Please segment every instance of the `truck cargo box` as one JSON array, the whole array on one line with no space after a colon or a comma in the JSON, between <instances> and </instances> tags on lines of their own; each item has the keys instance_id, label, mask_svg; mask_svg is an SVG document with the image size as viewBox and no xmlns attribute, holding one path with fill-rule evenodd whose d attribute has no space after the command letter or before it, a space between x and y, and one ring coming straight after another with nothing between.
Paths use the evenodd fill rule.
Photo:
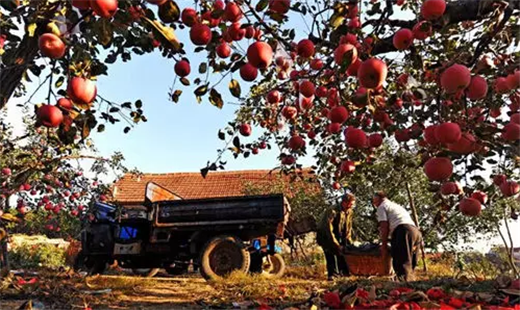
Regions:
<instances>
[{"instance_id":1,"label":"truck cargo box","mask_svg":"<svg viewBox=\"0 0 520 310\"><path fill-rule=\"evenodd\" d=\"M203 199L175 200L157 202L155 221L156 226L183 227L229 225L251 224L255 223L262 224L268 224L272 223L275 226L283 221L287 211L284 201L283 195L265 195L261 196L232 197Z\"/></svg>"}]
</instances>

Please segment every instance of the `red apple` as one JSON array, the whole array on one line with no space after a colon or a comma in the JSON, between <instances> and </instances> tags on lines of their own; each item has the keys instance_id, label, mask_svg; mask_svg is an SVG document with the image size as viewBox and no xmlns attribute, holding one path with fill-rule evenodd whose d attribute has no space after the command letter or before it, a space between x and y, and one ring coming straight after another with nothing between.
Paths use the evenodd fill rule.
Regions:
<instances>
[{"instance_id":1,"label":"red apple","mask_svg":"<svg viewBox=\"0 0 520 310\"><path fill-rule=\"evenodd\" d=\"M95 98L97 94L97 89L94 81L87 79L79 77L74 77L68 81L67 93L70 98L75 102L85 104L90 104Z\"/></svg>"},{"instance_id":2,"label":"red apple","mask_svg":"<svg viewBox=\"0 0 520 310\"><path fill-rule=\"evenodd\" d=\"M407 49L412 45L413 41L413 34L411 30L406 28L401 28L403 29L398 30L393 37L393 43L394 47L398 50L403 50Z\"/></svg>"},{"instance_id":3,"label":"red apple","mask_svg":"<svg viewBox=\"0 0 520 310\"><path fill-rule=\"evenodd\" d=\"M450 94L455 93L460 90L463 90L469 86L471 81L471 75L470 71L466 66L458 64L454 64L448 68L442 73L440 82L442 87L446 92Z\"/></svg>"},{"instance_id":4,"label":"red apple","mask_svg":"<svg viewBox=\"0 0 520 310\"><path fill-rule=\"evenodd\" d=\"M42 105L37 111L37 117L40 123L41 122L44 126L49 127L57 127L61 124L63 120L63 116L62 112L58 107L51 105Z\"/></svg>"},{"instance_id":5,"label":"red apple","mask_svg":"<svg viewBox=\"0 0 520 310\"><path fill-rule=\"evenodd\" d=\"M426 21L421 21L414 25L412 32L413 30L413 35L415 39L420 40L424 40L430 36L432 35L432 26L430 22Z\"/></svg>"},{"instance_id":6,"label":"red apple","mask_svg":"<svg viewBox=\"0 0 520 310\"><path fill-rule=\"evenodd\" d=\"M345 132L345 139L348 146L356 149L361 148L366 148L368 144L366 133L362 130L358 128L352 127L348 127Z\"/></svg>"},{"instance_id":7,"label":"red apple","mask_svg":"<svg viewBox=\"0 0 520 310\"><path fill-rule=\"evenodd\" d=\"M498 186L499 186L503 183L506 182L507 178L506 176L502 174L498 174L493 176L493 183Z\"/></svg>"},{"instance_id":8,"label":"red apple","mask_svg":"<svg viewBox=\"0 0 520 310\"><path fill-rule=\"evenodd\" d=\"M486 80L481 76L480 75L476 75L471 78L470 84L466 90L466 94L469 100L479 100L485 98L487 94L488 89L488 85Z\"/></svg>"},{"instance_id":9,"label":"red apple","mask_svg":"<svg viewBox=\"0 0 520 310\"><path fill-rule=\"evenodd\" d=\"M486 204L488 200L488 198L487 194L481 191L476 191L472 193L471 198L478 200L481 204Z\"/></svg>"},{"instance_id":10,"label":"red apple","mask_svg":"<svg viewBox=\"0 0 520 310\"><path fill-rule=\"evenodd\" d=\"M305 147L305 141L301 136L297 135L294 135L289 139L288 144L289 148L293 150L294 151L296 151Z\"/></svg>"},{"instance_id":11,"label":"red apple","mask_svg":"<svg viewBox=\"0 0 520 310\"><path fill-rule=\"evenodd\" d=\"M505 181L500 185L500 189L503 195L507 197L509 197L515 195L520 192L520 186L517 182L513 181Z\"/></svg>"},{"instance_id":12,"label":"red apple","mask_svg":"<svg viewBox=\"0 0 520 310\"><path fill-rule=\"evenodd\" d=\"M445 0L428 0L424 1L421 7L421 14L424 19L429 20L434 20L440 18L444 13L446 9L446 4Z\"/></svg>"},{"instance_id":13,"label":"red apple","mask_svg":"<svg viewBox=\"0 0 520 310\"><path fill-rule=\"evenodd\" d=\"M198 24L194 24L190 30L190 38L192 42L196 45L201 46L206 45L210 42L211 42L212 37L212 33L210 27L206 25L201 23L196 23Z\"/></svg>"},{"instance_id":14,"label":"red apple","mask_svg":"<svg viewBox=\"0 0 520 310\"><path fill-rule=\"evenodd\" d=\"M313 104L314 96L308 97L302 96L302 97L299 102L300 109L303 110L308 110L312 108L313 106Z\"/></svg>"},{"instance_id":15,"label":"red apple","mask_svg":"<svg viewBox=\"0 0 520 310\"><path fill-rule=\"evenodd\" d=\"M520 140L520 125L516 123L510 122L503 127L502 132L502 138L505 140L511 141L515 141Z\"/></svg>"},{"instance_id":16,"label":"red apple","mask_svg":"<svg viewBox=\"0 0 520 310\"><path fill-rule=\"evenodd\" d=\"M462 135L459 124L448 122L436 126L435 131L435 136L437 140L438 141L442 143L448 144L451 143L455 143L459 141Z\"/></svg>"},{"instance_id":17,"label":"red apple","mask_svg":"<svg viewBox=\"0 0 520 310\"><path fill-rule=\"evenodd\" d=\"M282 164L285 165L293 165L296 161L296 160L293 156L289 155L282 154L281 161Z\"/></svg>"},{"instance_id":18,"label":"red apple","mask_svg":"<svg viewBox=\"0 0 520 310\"><path fill-rule=\"evenodd\" d=\"M355 170L355 164L354 162L349 160L344 160L346 161L343 161L340 168L342 172L347 173L353 173Z\"/></svg>"},{"instance_id":19,"label":"red apple","mask_svg":"<svg viewBox=\"0 0 520 310\"><path fill-rule=\"evenodd\" d=\"M282 110L282 115L287 119L294 119L298 113L298 110L293 106L285 106Z\"/></svg>"},{"instance_id":20,"label":"red apple","mask_svg":"<svg viewBox=\"0 0 520 310\"><path fill-rule=\"evenodd\" d=\"M272 104L276 104L282 101L282 97L281 93L277 90L271 90L267 95L267 101Z\"/></svg>"},{"instance_id":21,"label":"red apple","mask_svg":"<svg viewBox=\"0 0 520 310\"><path fill-rule=\"evenodd\" d=\"M38 44L41 53L45 56L54 59L58 59L64 57L66 47L63 41L56 35L52 33L45 33L39 37Z\"/></svg>"},{"instance_id":22,"label":"red apple","mask_svg":"<svg viewBox=\"0 0 520 310\"><path fill-rule=\"evenodd\" d=\"M394 135L397 142L400 143L409 141L411 138L409 129L399 129L395 131Z\"/></svg>"},{"instance_id":23,"label":"red apple","mask_svg":"<svg viewBox=\"0 0 520 310\"><path fill-rule=\"evenodd\" d=\"M339 123L332 123L327 125L327 130L329 133L334 134L339 133L341 130L341 124Z\"/></svg>"},{"instance_id":24,"label":"red apple","mask_svg":"<svg viewBox=\"0 0 520 310\"><path fill-rule=\"evenodd\" d=\"M481 204L477 199L471 198L466 198L462 200L461 200L459 204L459 210L460 210L462 214L469 216L477 216L480 214L481 210Z\"/></svg>"},{"instance_id":25,"label":"red apple","mask_svg":"<svg viewBox=\"0 0 520 310\"><path fill-rule=\"evenodd\" d=\"M194 25L198 23L199 17L198 19L198 14L196 10L188 7L189 8L186 8L182 11L181 16L182 23L188 26L188 27L192 27Z\"/></svg>"},{"instance_id":26,"label":"red apple","mask_svg":"<svg viewBox=\"0 0 520 310\"><path fill-rule=\"evenodd\" d=\"M357 76L358 70L362 63L360 59L358 58L351 64L350 65L347 70L347 75L352 76Z\"/></svg>"},{"instance_id":27,"label":"red apple","mask_svg":"<svg viewBox=\"0 0 520 310\"><path fill-rule=\"evenodd\" d=\"M243 16L243 14L241 8L234 2L228 2L225 7L223 16L224 20L234 23L234 22L238 22Z\"/></svg>"},{"instance_id":28,"label":"red apple","mask_svg":"<svg viewBox=\"0 0 520 310\"><path fill-rule=\"evenodd\" d=\"M448 178L452 175L453 171L453 165L450 159L446 157L433 157L426 162L424 166L424 171L427 177L432 181L442 181Z\"/></svg>"},{"instance_id":29,"label":"red apple","mask_svg":"<svg viewBox=\"0 0 520 310\"><path fill-rule=\"evenodd\" d=\"M442 195L447 195L458 194L459 192L459 190L457 184L454 182L447 182L443 183L440 190Z\"/></svg>"},{"instance_id":30,"label":"red apple","mask_svg":"<svg viewBox=\"0 0 520 310\"><path fill-rule=\"evenodd\" d=\"M7 167L3 167L1 171L2 175L10 176L12 173L11 169Z\"/></svg>"},{"instance_id":31,"label":"red apple","mask_svg":"<svg viewBox=\"0 0 520 310\"><path fill-rule=\"evenodd\" d=\"M118 0L90 0L90 5L94 12L101 17L106 18L110 18L114 16L118 8Z\"/></svg>"},{"instance_id":32,"label":"red apple","mask_svg":"<svg viewBox=\"0 0 520 310\"><path fill-rule=\"evenodd\" d=\"M221 58L228 58L231 54L231 49L228 43L224 42L223 42L219 44L216 49L216 54Z\"/></svg>"},{"instance_id":33,"label":"red apple","mask_svg":"<svg viewBox=\"0 0 520 310\"><path fill-rule=\"evenodd\" d=\"M343 124L347 119L349 115L349 113L347 109L343 106L336 106L330 110L330 113L329 118L332 123L336 123Z\"/></svg>"},{"instance_id":34,"label":"red apple","mask_svg":"<svg viewBox=\"0 0 520 310\"><path fill-rule=\"evenodd\" d=\"M255 26L249 25L251 26L247 26L245 30L245 37L249 39L252 39L254 36L256 32L255 28L253 27Z\"/></svg>"},{"instance_id":35,"label":"red apple","mask_svg":"<svg viewBox=\"0 0 520 310\"><path fill-rule=\"evenodd\" d=\"M315 48L314 44L311 40L307 39L303 39L298 43L297 47L297 51L299 56L305 58L309 58L313 56L315 52Z\"/></svg>"},{"instance_id":36,"label":"red apple","mask_svg":"<svg viewBox=\"0 0 520 310\"><path fill-rule=\"evenodd\" d=\"M269 3L269 10L278 14L282 15L286 14L289 10L290 6L290 0L270 0Z\"/></svg>"},{"instance_id":37,"label":"red apple","mask_svg":"<svg viewBox=\"0 0 520 310\"><path fill-rule=\"evenodd\" d=\"M368 138L368 143L370 147L374 147L376 148L382 145L383 141L383 139L382 135L378 133L373 133L375 134L371 134Z\"/></svg>"},{"instance_id":38,"label":"red apple","mask_svg":"<svg viewBox=\"0 0 520 310\"><path fill-rule=\"evenodd\" d=\"M335 49L334 54L334 59L337 64L341 66L344 65L347 67L351 64L356 61L358 53L357 54L357 49L351 44L341 44Z\"/></svg>"},{"instance_id":39,"label":"red apple","mask_svg":"<svg viewBox=\"0 0 520 310\"><path fill-rule=\"evenodd\" d=\"M387 67L385 63L381 60L375 58L371 58L361 63L358 72L358 78L361 86L371 89L375 89L381 87L386 78L387 74Z\"/></svg>"},{"instance_id":40,"label":"red apple","mask_svg":"<svg viewBox=\"0 0 520 310\"><path fill-rule=\"evenodd\" d=\"M323 68L324 64L322 60L318 58L314 58L310 63L310 65L311 69L315 70L319 70Z\"/></svg>"},{"instance_id":41,"label":"red apple","mask_svg":"<svg viewBox=\"0 0 520 310\"><path fill-rule=\"evenodd\" d=\"M520 113L515 113L510 116L510 122L512 123L519 124L520 126Z\"/></svg>"},{"instance_id":42,"label":"red apple","mask_svg":"<svg viewBox=\"0 0 520 310\"><path fill-rule=\"evenodd\" d=\"M448 144L448 149L453 152L460 154L469 154L475 151L477 145L475 137L471 134L466 132L461 134L461 137L457 142Z\"/></svg>"},{"instance_id":43,"label":"red apple","mask_svg":"<svg viewBox=\"0 0 520 310\"><path fill-rule=\"evenodd\" d=\"M259 41L254 43L250 45L247 51L247 58L249 62L255 67L261 69L267 68L272 62L273 58L273 51L271 47L268 43Z\"/></svg>"},{"instance_id":44,"label":"red apple","mask_svg":"<svg viewBox=\"0 0 520 310\"><path fill-rule=\"evenodd\" d=\"M310 81L306 81L308 80L301 82L299 86L299 90L300 92L303 96L308 98L313 96L315 92L315 88L314 84Z\"/></svg>"},{"instance_id":45,"label":"red apple","mask_svg":"<svg viewBox=\"0 0 520 310\"><path fill-rule=\"evenodd\" d=\"M241 23L237 22L232 24L227 28L227 32L232 40L234 41L238 41L242 40L245 36L246 34L246 30L242 28L242 27Z\"/></svg>"},{"instance_id":46,"label":"red apple","mask_svg":"<svg viewBox=\"0 0 520 310\"><path fill-rule=\"evenodd\" d=\"M520 86L520 70L515 70L515 72L511 74L506 77L506 81L507 85L510 90L518 89Z\"/></svg>"},{"instance_id":47,"label":"red apple","mask_svg":"<svg viewBox=\"0 0 520 310\"><path fill-rule=\"evenodd\" d=\"M349 28L357 29L361 27L361 23L359 18L358 17L354 17L347 24Z\"/></svg>"},{"instance_id":48,"label":"red apple","mask_svg":"<svg viewBox=\"0 0 520 310\"><path fill-rule=\"evenodd\" d=\"M62 109L66 111L68 111L72 110L73 106L72 101L66 98L60 98L57 102L57 106Z\"/></svg>"},{"instance_id":49,"label":"red apple","mask_svg":"<svg viewBox=\"0 0 520 310\"><path fill-rule=\"evenodd\" d=\"M258 69L254 66L249 63L245 63L240 69L240 74L241 78L245 81L254 81L256 78L258 74Z\"/></svg>"},{"instance_id":50,"label":"red apple","mask_svg":"<svg viewBox=\"0 0 520 310\"><path fill-rule=\"evenodd\" d=\"M307 135L309 139L314 140L316 136L316 132L313 130L312 130L308 132Z\"/></svg>"},{"instance_id":51,"label":"red apple","mask_svg":"<svg viewBox=\"0 0 520 310\"><path fill-rule=\"evenodd\" d=\"M510 91L510 89L507 82L507 78L505 77L499 77L495 80L494 87L495 93L502 94L506 93Z\"/></svg>"},{"instance_id":52,"label":"red apple","mask_svg":"<svg viewBox=\"0 0 520 310\"><path fill-rule=\"evenodd\" d=\"M185 77L189 75L191 70L190 65L190 64L186 59L185 61L184 59L177 62L174 67L174 70L177 75L181 77Z\"/></svg>"}]
</instances>

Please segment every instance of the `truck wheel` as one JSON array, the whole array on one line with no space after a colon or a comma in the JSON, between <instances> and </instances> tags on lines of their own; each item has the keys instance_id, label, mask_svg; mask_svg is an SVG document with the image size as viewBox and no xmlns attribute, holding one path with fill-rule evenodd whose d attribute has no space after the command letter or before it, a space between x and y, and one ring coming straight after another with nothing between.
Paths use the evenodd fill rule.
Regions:
<instances>
[{"instance_id":1,"label":"truck wheel","mask_svg":"<svg viewBox=\"0 0 520 310\"><path fill-rule=\"evenodd\" d=\"M269 255L269 256L264 258L263 267L262 265L263 270L262 275L266 277L272 278L276 278L281 277L284 273L286 268L283 256L277 253L273 255Z\"/></svg>"},{"instance_id":2,"label":"truck wheel","mask_svg":"<svg viewBox=\"0 0 520 310\"><path fill-rule=\"evenodd\" d=\"M136 275L144 277L153 277L161 270L158 268L133 268L132 271L134 275Z\"/></svg>"},{"instance_id":3,"label":"truck wheel","mask_svg":"<svg viewBox=\"0 0 520 310\"><path fill-rule=\"evenodd\" d=\"M107 262L104 260L97 260L99 261L94 261L90 268L89 269L88 274L91 275L103 274L107 267Z\"/></svg>"},{"instance_id":4,"label":"truck wheel","mask_svg":"<svg viewBox=\"0 0 520 310\"><path fill-rule=\"evenodd\" d=\"M239 271L245 273L249 271L250 259L249 252L243 247L241 241L237 238L226 236L222 237L217 237L212 239L205 245L201 254L200 263L200 271L202 276L207 279L216 280L234 271Z\"/></svg>"}]
</instances>

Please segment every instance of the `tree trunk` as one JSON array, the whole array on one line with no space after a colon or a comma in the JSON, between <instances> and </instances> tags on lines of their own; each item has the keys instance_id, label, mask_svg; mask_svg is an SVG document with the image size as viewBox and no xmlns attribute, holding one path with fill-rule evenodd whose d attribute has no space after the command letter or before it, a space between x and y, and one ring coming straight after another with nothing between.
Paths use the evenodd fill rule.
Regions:
<instances>
[{"instance_id":1,"label":"tree trunk","mask_svg":"<svg viewBox=\"0 0 520 310\"><path fill-rule=\"evenodd\" d=\"M412 209L413 219L418 229L420 230L417 212L414 202L409 183L407 181L406 183L406 187L411 208ZM424 241L422 241L420 247L423 264L423 271L427 272L427 267L425 257L424 245Z\"/></svg>"}]
</instances>

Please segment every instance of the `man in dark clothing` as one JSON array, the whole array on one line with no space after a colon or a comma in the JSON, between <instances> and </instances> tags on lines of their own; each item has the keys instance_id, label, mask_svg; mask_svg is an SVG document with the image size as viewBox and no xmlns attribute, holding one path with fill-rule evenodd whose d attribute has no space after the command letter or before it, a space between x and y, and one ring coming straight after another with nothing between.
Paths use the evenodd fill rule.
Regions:
<instances>
[{"instance_id":1,"label":"man in dark clothing","mask_svg":"<svg viewBox=\"0 0 520 310\"><path fill-rule=\"evenodd\" d=\"M381 249L382 255L385 259L388 255L388 247L387 245L389 236L391 236L391 248L392 266L399 280L406 281L413 281L414 277L414 272L417 262L417 251L422 241L422 236L409 214L403 207L387 199L386 194L382 192L379 192L374 195L372 203L377 210L377 217L379 224L382 243Z\"/></svg>"},{"instance_id":2,"label":"man in dark clothing","mask_svg":"<svg viewBox=\"0 0 520 310\"><path fill-rule=\"evenodd\" d=\"M317 242L323 249L325 256L327 268L328 279L331 280L336 277L341 276L349 276L349 271L348 266L342 253L345 245L352 243L352 226L353 208L355 204L355 198L351 193L343 196L339 207L332 208L325 212L318 224L317 233Z\"/></svg>"}]
</instances>

